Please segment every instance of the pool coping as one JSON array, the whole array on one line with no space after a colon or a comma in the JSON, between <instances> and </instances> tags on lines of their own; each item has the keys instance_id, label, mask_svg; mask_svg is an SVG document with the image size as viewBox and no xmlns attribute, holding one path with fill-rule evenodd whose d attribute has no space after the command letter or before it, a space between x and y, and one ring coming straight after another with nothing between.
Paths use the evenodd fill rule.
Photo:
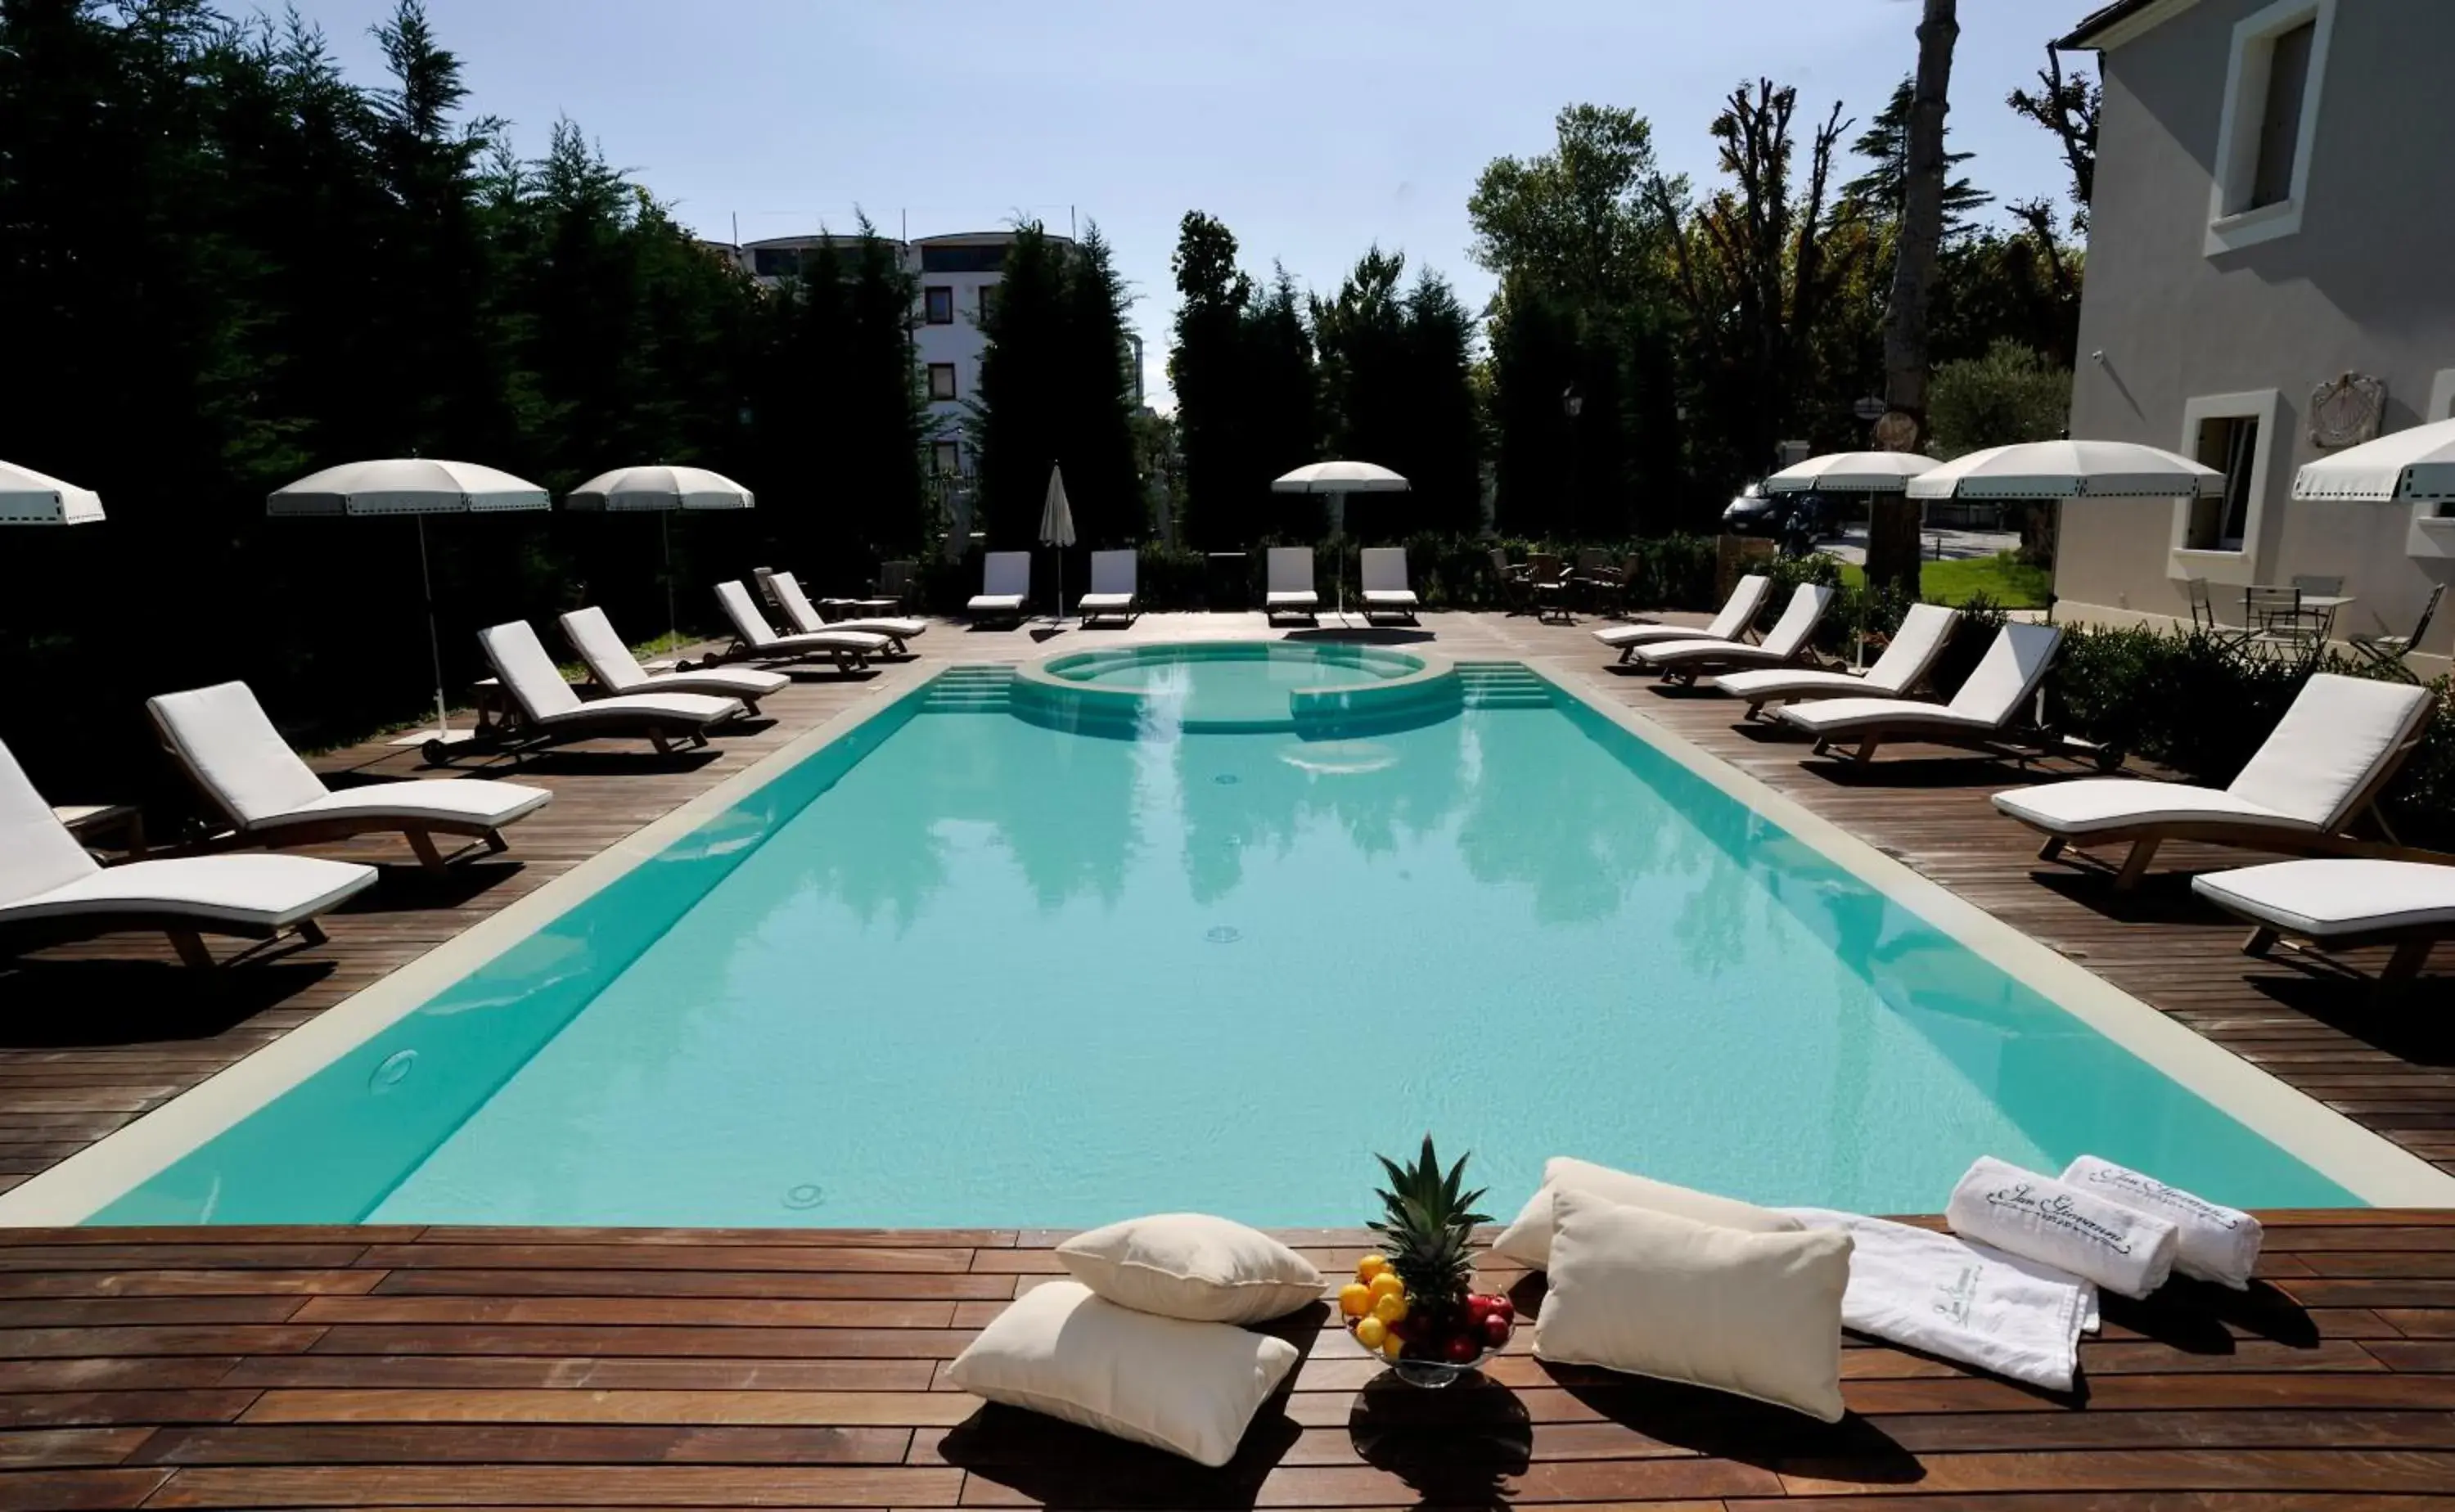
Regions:
<instances>
[{"instance_id":1,"label":"pool coping","mask_svg":"<svg viewBox=\"0 0 2455 1512\"><path fill-rule=\"evenodd\" d=\"M88 1220L469 975L533 936L745 796L907 698L916 696L955 663L900 665L884 671L860 697L746 767L713 785L219 1072L0 1196L0 1228L76 1225Z\"/></svg>"},{"instance_id":2,"label":"pool coping","mask_svg":"<svg viewBox=\"0 0 2455 1512\"><path fill-rule=\"evenodd\" d=\"M1608 696L1609 681L1591 672L1568 675L1523 654L1509 659L1803 842L1856 878L2371 1206L2455 1207L2454 1178L2212 1041L1663 724ZM791 768L925 689L960 662L897 667L857 700L761 757L177 1097L0 1197L0 1228L79 1224L571 910ZM1455 658L1411 646L1405 654L1453 672Z\"/></svg>"},{"instance_id":3,"label":"pool coping","mask_svg":"<svg viewBox=\"0 0 2455 1512\"><path fill-rule=\"evenodd\" d=\"M1810 808L1609 694L1612 679L1593 671L1565 675L1530 657L1523 662L1537 676L1808 845L1856 877L2269 1142L2374 1207L2455 1207L2455 1177L2240 1057Z\"/></svg>"}]
</instances>

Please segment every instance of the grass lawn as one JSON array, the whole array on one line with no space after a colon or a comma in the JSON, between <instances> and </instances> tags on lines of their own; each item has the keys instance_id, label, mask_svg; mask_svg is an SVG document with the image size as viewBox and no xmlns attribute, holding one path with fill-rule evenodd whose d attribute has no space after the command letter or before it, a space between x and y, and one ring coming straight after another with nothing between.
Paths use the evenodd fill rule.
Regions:
<instances>
[{"instance_id":1,"label":"grass lawn","mask_svg":"<svg viewBox=\"0 0 2455 1512\"><path fill-rule=\"evenodd\" d=\"M2043 608L2053 584L2050 571L2019 562L2015 553L2002 553L1992 557L1924 562L1921 569L1921 596L1954 606L1982 594L2003 608ZM1863 588L1865 580L1862 567L1846 563L1841 570L1845 587Z\"/></svg>"}]
</instances>

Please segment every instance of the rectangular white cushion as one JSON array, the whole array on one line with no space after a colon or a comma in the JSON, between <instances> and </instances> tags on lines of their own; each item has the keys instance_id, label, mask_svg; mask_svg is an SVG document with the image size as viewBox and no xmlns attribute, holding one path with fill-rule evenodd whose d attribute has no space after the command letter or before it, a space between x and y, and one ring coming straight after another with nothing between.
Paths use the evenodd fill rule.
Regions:
<instances>
[{"instance_id":1,"label":"rectangular white cushion","mask_svg":"<svg viewBox=\"0 0 2455 1512\"><path fill-rule=\"evenodd\" d=\"M1588 1364L1730 1392L1836 1422L1846 1412L1840 1390L1841 1314L1853 1240L1843 1232L1753 1233L1703 1223L1564 1188L1555 1195L1555 1231L1548 1289L1537 1319L1534 1350L1546 1361Z\"/></svg>"},{"instance_id":2,"label":"rectangular white cushion","mask_svg":"<svg viewBox=\"0 0 2455 1512\"><path fill-rule=\"evenodd\" d=\"M1805 1225L1786 1214L1571 1158L1555 1157L1546 1161L1543 1184L1515 1220L1492 1243L1492 1253L1539 1270L1550 1263L1553 1226L1553 1196L1560 1189L1576 1189L1625 1205L1639 1206L1725 1227L1753 1232L1799 1232Z\"/></svg>"},{"instance_id":3,"label":"rectangular white cushion","mask_svg":"<svg viewBox=\"0 0 2455 1512\"><path fill-rule=\"evenodd\" d=\"M1138 1311L1190 1320L1248 1323L1278 1318L1320 1300L1324 1282L1319 1271L1295 1251L1260 1231L1224 1218L1190 1213L1159 1215L1126 1220L1081 1234L1060 1244L1055 1251L1067 1272L1100 1297Z\"/></svg>"},{"instance_id":4,"label":"rectangular white cushion","mask_svg":"<svg viewBox=\"0 0 2455 1512\"><path fill-rule=\"evenodd\" d=\"M1016 1300L951 1363L948 1382L989 1401L1022 1407L1166 1450L1215 1468L1232 1458L1250 1420L1297 1362L1298 1351L1287 1341L1221 1323L1190 1321L1137 1312L1099 1298L1076 1281L1047 1281Z\"/></svg>"}]
</instances>

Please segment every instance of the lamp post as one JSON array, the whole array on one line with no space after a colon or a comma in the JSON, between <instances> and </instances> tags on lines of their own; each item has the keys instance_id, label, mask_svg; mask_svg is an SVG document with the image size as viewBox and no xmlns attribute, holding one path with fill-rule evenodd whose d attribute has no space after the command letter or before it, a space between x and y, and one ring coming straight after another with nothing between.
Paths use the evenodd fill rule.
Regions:
<instances>
[{"instance_id":1,"label":"lamp post","mask_svg":"<svg viewBox=\"0 0 2455 1512\"><path fill-rule=\"evenodd\" d=\"M1578 510L1578 480L1580 443L1578 421L1586 401L1572 382L1563 390L1561 397L1562 413L1567 423L1568 442L1568 515L1569 536L1572 543L1581 539L1577 533Z\"/></svg>"}]
</instances>

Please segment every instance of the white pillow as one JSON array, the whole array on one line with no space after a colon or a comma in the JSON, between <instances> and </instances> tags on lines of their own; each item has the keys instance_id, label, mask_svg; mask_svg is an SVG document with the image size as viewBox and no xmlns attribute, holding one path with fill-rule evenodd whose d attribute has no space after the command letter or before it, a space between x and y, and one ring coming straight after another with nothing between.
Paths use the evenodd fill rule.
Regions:
<instances>
[{"instance_id":1,"label":"white pillow","mask_svg":"<svg viewBox=\"0 0 2455 1512\"><path fill-rule=\"evenodd\" d=\"M1546 1162L1543 1186L1527 1203L1516 1220L1491 1243L1492 1253L1539 1270L1550 1263L1554 1193L1573 1188L1621 1204L1642 1207L1728 1228L1763 1233L1799 1232L1805 1226L1794 1217L1734 1200L1674 1185L1572 1158L1554 1157Z\"/></svg>"},{"instance_id":2,"label":"white pillow","mask_svg":"<svg viewBox=\"0 0 2455 1512\"><path fill-rule=\"evenodd\" d=\"M1283 1316L1320 1299L1325 1281L1316 1268L1289 1248L1259 1231L1226 1219L1197 1214L1168 1214L1131 1220L1084 1233L1060 1244L1055 1252L1069 1273L1101 1298L1143 1312L1198 1321L1251 1323Z\"/></svg>"},{"instance_id":3,"label":"white pillow","mask_svg":"<svg viewBox=\"0 0 2455 1512\"><path fill-rule=\"evenodd\" d=\"M1018 1406L1170 1451L1214 1468L1230 1460L1252 1416L1297 1363L1298 1350L1284 1340L1222 1324L1164 1318L1114 1305L1071 1281L1049 1281L1017 1300L949 1365L950 1383L989 1401Z\"/></svg>"},{"instance_id":4,"label":"white pillow","mask_svg":"<svg viewBox=\"0 0 2455 1512\"><path fill-rule=\"evenodd\" d=\"M1748 1233L1637 1207L1616 1204L1572 1187L1557 1193L1552 1266L1536 1323L1534 1352L1544 1361L1595 1365L1735 1393L1836 1422L1845 1413L1840 1388L1841 1306L1853 1243L1845 1232Z\"/></svg>"}]
</instances>

